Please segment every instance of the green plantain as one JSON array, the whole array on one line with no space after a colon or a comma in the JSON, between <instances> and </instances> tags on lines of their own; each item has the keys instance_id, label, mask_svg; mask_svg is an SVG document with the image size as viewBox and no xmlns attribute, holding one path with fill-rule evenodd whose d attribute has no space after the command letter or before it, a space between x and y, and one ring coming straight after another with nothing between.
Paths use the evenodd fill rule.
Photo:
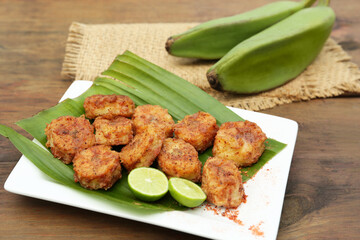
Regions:
<instances>
[{"instance_id":1,"label":"green plantain","mask_svg":"<svg viewBox=\"0 0 360 240\"><path fill-rule=\"evenodd\" d=\"M228 17L212 20L201 24L181 34L171 36L166 43L166 49L171 55L183 57L206 59L219 59L239 43L244 40L304 8L312 5L316 0L302 0L301 2L283 1L274 2L250 11L240 14Z\"/></svg>"},{"instance_id":2,"label":"green plantain","mask_svg":"<svg viewBox=\"0 0 360 240\"><path fill-rule=\"evenodd\" d=\"M244 41L240 43L229 52L207 71L207 77L210 84L215 89L245 94L255 93L274 88L281 85L297 76L317 57L330 34L335 20L335 14L331 8L327 6L330 1L322 0L317 7L304 9Z\"/></svg>"}]
</instances>

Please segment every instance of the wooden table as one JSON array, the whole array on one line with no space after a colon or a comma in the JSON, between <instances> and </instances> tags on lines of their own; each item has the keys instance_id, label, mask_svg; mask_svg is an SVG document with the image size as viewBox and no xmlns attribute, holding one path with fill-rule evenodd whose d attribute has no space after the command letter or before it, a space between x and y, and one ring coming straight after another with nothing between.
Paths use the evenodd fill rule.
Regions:
<instances>
[{"instance_id":1,"label":"wooden table","mask_svg":"<svg viewBox=\"0 0 360 240\"><path fill-rule=\"evenodd\" d=\"M13 123L18 120L29 117L41 110L55 105L72 81L61 79L60 75L68 29L72 21L87 23L174 22L184 22L203 21L223 16L231 15L265 4L266 0L241 1L191 0L178 1L154 0L91 1L1 0L0 5L0 123L13 127L21 133L31 137ZM360 152L360 98L355 96L343 96L329 99L320 99L283 105L263 112L295 120L299 123L299 133L290 172L278 236L279 239L354 239L360 236ZM198 239L198 237L159 227L62 205L8 193L3 188L3 184L21 155L7 139L0 137L0 239L86 239ZM354 62L360 65L360 2L356 0L333 1L332 5L338 15L332 37L337 40L352 57Z\"/></svg>"}]
</instances>

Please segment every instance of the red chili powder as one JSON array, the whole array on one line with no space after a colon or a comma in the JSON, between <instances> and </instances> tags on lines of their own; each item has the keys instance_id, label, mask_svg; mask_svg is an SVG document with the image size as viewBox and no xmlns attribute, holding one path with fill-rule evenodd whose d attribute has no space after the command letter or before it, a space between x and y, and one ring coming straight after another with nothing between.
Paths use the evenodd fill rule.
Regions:
<instances>
[{"instance_id":1,"label":"red chili powder","mask_svg":"<svg viewBox=\"0 0 360 240\"><path fill-rule=\"evenodd\" d=\"M252 234L256 236L263 236L264 234L265 233L260 230L260 226L263 222L258 223L260 224L250 226L249 230L251 230Z\"/></svg>"},{"instance_id":2,"label":"red chili powder","mask_svg":"<svg viewBox=\"0 0 360 240\"><path fill-rule=\"evenodd\" d=\"M221 215L228 218L229 220L233 221L238 224L241 225L243 225L242 221L237 219L238 215L239 215L239 211L238 210L226 209Z\"/></svg>"},{"instance_id":3,"label":"red chili powder","mask_svg":"<svg viewBox=\"0 0 360 240\"><path fill-rule=\"evenodd\" d=\"M221 211L220 210L217 206L209 205L211 204L206 203L205 206L205 210L212 211L213 211L215 215L219 215Z\"/></svg>"},{"instance_id":4,"label":"red chili powder","mask_svg":"<svg viewBox=\"0 0 360 240\"><path fill-rule=\"evenodd\" d=\"M239 214L239 211L234 209L226 209L224 210L216 206L209 204L205 204L205 209L203 210L214 211L212 212L216 215L220 215L224 217L226 217L230 220L240 225L243 225L242 221L238 219L237 218Z\"/></svg>"},{"instance_id":5,"label":"red chili powder","mask_svg":"<svg viewBox=\"0 0 360 240\"><path fill-rule=\"evenodd\" d=\"M247 195L245 193L243 196L242 203L246 203L247 201Z\"/></svg>"}]
</instances>

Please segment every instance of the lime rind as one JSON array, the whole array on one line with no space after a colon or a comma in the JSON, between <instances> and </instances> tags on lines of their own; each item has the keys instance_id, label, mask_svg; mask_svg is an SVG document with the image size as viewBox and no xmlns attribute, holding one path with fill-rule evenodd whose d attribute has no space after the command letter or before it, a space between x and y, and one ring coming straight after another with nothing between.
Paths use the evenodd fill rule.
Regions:
<instances>
[{"instance_id":1,"label":"lime rind","mask_svg":"<svg viewBox=\"0 0 360 240\"><path fill-rule=\"evenodd\" d=\"M128 183L131 190L135 196L141 200L146 201L155 201L163 197L168 191L168 180L165 174L158 169L145 167L140 167L142 168L137 168L131 171L128 177Z\"/></svg>"},{"instance_id":2,"label":"lime rind","mask_svg":"<svg viewBox=\"0 0 360 240\"><path fill-rule=\"evenodd\" d=\"M186 179L174 177L169 180L169 191L172 197L181 204L187 207L196 207L202 204L206 199L206 195L200 187L196 184Z\"/></svg>"}]
</instances>

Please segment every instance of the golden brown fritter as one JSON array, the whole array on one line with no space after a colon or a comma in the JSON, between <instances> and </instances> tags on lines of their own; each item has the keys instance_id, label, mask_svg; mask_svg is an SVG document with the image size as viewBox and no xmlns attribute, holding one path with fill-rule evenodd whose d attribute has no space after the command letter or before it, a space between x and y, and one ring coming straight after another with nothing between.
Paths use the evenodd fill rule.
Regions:
<instances>
[{"instance_id":1,"label":"golden brown fritter","mask_svg":"<svg viewBox=\"0 0 360 240\"><path fill-rule=\"evenodd\" d=\"M154 161L158 155L161 149L165 136L163 131L153 126L148 126L142 133L136 134L132 141L121 150L120 155L121 162L125 168L129 171L135 168L142 167L149 167Z\"/></svg>"},{"instance_id":2,"label":"golden brown fritter","mask_svg":"<svg viewBox=\"0 0 360 240\"><path fill-rule=\"evenodd\" d=\"M133 138L133 128L131 120L123 117L116 117L112 119L108 119L101 117L97 117L93 123L96 131L95 136L96 140L96 144L109 145L113 146L116 145L125 145L129 143Z\"/></svg>"},{"instance_id":3,"label":"golden brown fritter","mask_svg":"<svg viewBox=\"0 0 360 240\"><path fill-rule=\"evenodd\" d=\"M134 114L132 118L136 134L141 133L146 128L150 125L154 125L156 127L165 131L166 137L172 137L173 133L174 121L171 116L168 112L168 110L161 107L162 106L154 105L144 105L136 107Z\"/></svg>"},{"instance_id":4,"label":"golden brown fritter","mask_svg":"<svg viewBox=\"0 0 360 240\"><path fill-rule=\"evenodd\" d=\"M113 186L116 181L121 178L121 168L119 154L116 152L111 150L110 146L101 145L97 145L90 148L84 150L76 154L73 162L74 178L75 182L79 182L83 187L94 190L99 189L104 189L106 190Z\"/></svg>"},{"instance_id":5,"label":"golden brown fritter","mask_svg":"<svg viewBox=\"0 0 360 240\"><path fill-rule=\"evenodd\" d=\"M201 187L207 196L207 201L217 206L222 206L228 208L237 208L241 203L243 198L244 192L241 173L232 161L222 159L215 157L210 157L205 163L203 168L202 179L202 183Z\"/></svg>"},{"instance_id":6,"label":"golden brown fritter","mask_svg":"<svg viewBox=\"0 0 360 240\"><path fill-rule=\"evenodd\" d=\"M66 164L70 164L72 161L76 153L86 148L92 147L95 143L94 127L90 123L84 116L79 117L67 116L61 116L50 123L46 125L45 132L47 139L46 146L50 148L52 153L55 157L59 159Z\"/></svg>"},{"instance_id":7,"label":"golden brown fritter","mask_svg":"<svg viewBox=\"0 0 360 240\"><path fill-rule=\"evenodd\" d=\"M237 167L242 167L249 166L257 162L259 158L262 154L265 149L265 145L264 143L267 138L265 134L258 125L252 122L248 121L240 121L236 122L227 122L221 125L219 130L215 138L213 149L213 156L233 161Z\"/></svg>"},{"instance_id":8,"label":"golden brown fritter","mask_svg":"<svg viewBox=\"0 0 360 240\"><path fill-rule=\"evenodd\" d=\"M131 98L127 96L123 95L118 95L112 94L114 95L93 95L86 98L83 105L85 110L85 114L87 118L91 119L95 119L97 117L101 116L105 118L110 119L119 116L126 117L130 117L134 114L135 105Z\"/></svg>"},{"instance_id":9,"label":"golden brown fritter","mask_svg":"<svg viewBox=\"0 0 360 240\"><path fill-rule=\"evenodd\" d=\"M208 113L200 111L192 115L188 115L182 120L175 124L174 131L175 137L182 139L186 142L194 146L197 151L202 152L204 151L213 144L214 138L217 132L218 128L216 124L216 120L213 116Z\"/></svg>"},{"instance_id":10,"label":"golden brown fritter","mask_svg":"<svg viewBox=\"0 0 360 240\"><path fill-rule=\"evenodd\" d=\"M181 139L167 138L164 142L160 153L157 158L160 169L169 177L178 177L187 179L196 182L200 181L201 173L201 168L202 164L198 158L198 153L194 147L191 144L187 143Z\"/></svg>"}]
</instances>

